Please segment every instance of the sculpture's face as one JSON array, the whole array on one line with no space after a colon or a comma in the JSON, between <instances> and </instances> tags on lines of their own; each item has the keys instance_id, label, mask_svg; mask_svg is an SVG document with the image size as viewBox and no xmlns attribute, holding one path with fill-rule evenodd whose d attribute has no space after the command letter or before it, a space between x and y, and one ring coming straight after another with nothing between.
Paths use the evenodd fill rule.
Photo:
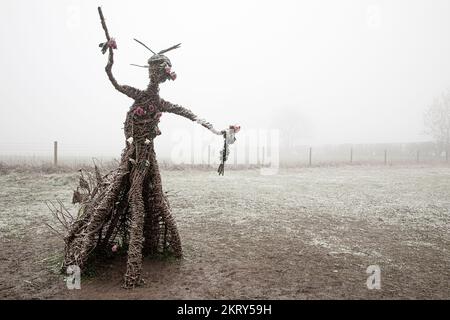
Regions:
<instances>
[{"instance_id":1,"label":"sculpture's face","mask_svg":"<svg viewBox=\"0 0 450 320\"><path fill-rule=\"evenodd\" d=\"M165 56L161 54L158 54L151 57L148 61L150 78L154 81L158 83L162 83L168 80L175 80L177 76L176 77L176 73L171 70L172 65L169 59Z\"/></svg>"}]
</instances>

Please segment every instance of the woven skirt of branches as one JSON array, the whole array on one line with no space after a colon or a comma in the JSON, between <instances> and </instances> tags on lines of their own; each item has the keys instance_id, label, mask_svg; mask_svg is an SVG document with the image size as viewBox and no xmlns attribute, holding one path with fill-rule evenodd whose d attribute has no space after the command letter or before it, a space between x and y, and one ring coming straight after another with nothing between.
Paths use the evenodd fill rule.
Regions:
<instances>
[{"instance_id":1,"label":"woven skirt of branches","mask_svg":"<svg viewBox=\"0 0 450 320\"><path fill-rule=\"evenodd\" d=\"M127 267L124 279L124 287L131 288L141 283L142 256L164 254L170 254L176 257L181 257L182 253L181 243L176 224L172 216L168 199L162 188L161 178L155 154L153 140L158 129L153 120L144 118L136 121L130 113L124 126L127 139L127 145L123 152L119 167L103 177L96 165L94 173L90 174L81 172L80 183L74 194L73 202L80 202L80 208L78 217L68 225L68 230L64 240L65 246L64 269L71 265L77 265L83 271L92 259L100 256L111 255L112 252L127 252Z\"/></svg>"}]
</instances>

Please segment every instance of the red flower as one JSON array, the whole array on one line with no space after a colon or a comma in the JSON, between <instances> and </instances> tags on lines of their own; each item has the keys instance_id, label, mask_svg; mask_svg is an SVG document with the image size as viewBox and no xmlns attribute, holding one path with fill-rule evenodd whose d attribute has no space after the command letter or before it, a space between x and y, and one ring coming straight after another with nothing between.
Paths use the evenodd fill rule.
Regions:
<instances>
[{"instance_id":1,"label":"red flower","mask_svg":"<svg viewBox=\"0 0 450 320\"><path fill-rule=\"evenodd\" d=\"M136 107L133 112L134 112L135 115L137 115L141 116L145 114L145 112L143 108L139 106L140 107Z\"/></svg>"}]
</instances>

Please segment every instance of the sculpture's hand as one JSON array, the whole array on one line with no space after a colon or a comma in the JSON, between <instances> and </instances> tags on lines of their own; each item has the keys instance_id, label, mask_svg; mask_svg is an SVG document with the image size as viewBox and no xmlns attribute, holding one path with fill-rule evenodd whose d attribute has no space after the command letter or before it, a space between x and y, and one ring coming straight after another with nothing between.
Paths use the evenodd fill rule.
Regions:
<instances>
[{"instance_id":1,"label":"sculpture's hand","mask_svg":"<svg viewBox=\"0 0 450 320\"><path fill-rule=\"evenodd\" d=\"M224 175L225 163L227 161L228 157L230 151L228 146L232 144L236 141L236 136L235 138L236 133L240 131L240 126L234 125L230 125L228 129L222 130L221 133L223 135L224 139L224 145L223 149L220 153L220 160L221 162L218 168L218 174L223 176Z\"/></svg>"},{"instance_id":2,"label":"sculpture's hand","mask_svg":"<svg viewBox=\"0 0 450 320\"><path fill-rule=\"evenodd\" d=\"M235 133L239 132L241 127L237 125L230 125L230 129L233 129Z\"/></svg>"},{"instance_id":3,"label":"sculpture's hand","mask_svg":"<svg viewBox=\"0 0 450 320\"><path fill-rule=\"evenodd\" d=\"M232 144L236 141L236 137L235 136L240 130L240 126L236 125L230 125L228 129L220 131L223 135L227 144Z\"/></svg>"},{"instance_id":4,"label":"sculpture's hand","mask_svg":"<svg viewBox=\"0 0 450 320\"><path fill-rule=\"evenodd\" d=\"M98 46L102 48L101 49L102 54L105 54L108 49L109 48L113 49L117 49L117 44L115 39L114 38L110 38L110 40L106 42L98 44L100 45Z\"/></svg>"}]
</instances>

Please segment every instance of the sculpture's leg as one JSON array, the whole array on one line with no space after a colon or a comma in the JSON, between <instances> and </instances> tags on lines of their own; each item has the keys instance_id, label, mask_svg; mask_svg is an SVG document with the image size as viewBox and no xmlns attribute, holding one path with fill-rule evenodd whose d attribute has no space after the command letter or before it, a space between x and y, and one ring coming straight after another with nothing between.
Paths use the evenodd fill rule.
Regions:
<instances>
[{"instance_id":1,"label":"sculpture's leg","mask_svg":"<svg viewBox=\"0 0 450 320\"><path fill-rule=\"evenodd\" d=\"M166 228L166 233L167 237L164 236L165 239L164 248L168 248L173 252L174 256L179 258L182 257L182 249L181 242L176 223L171 213L170 207L169 207L167 199L163 196L163 208L161 212L162 217Z\"/></svg>"},{"instance_id":2,"label":"sculpture's leg","mask_svg":"<svg viewBox=\"0 0 450 320\"><path fill-rule=\"evenodd\" d=\"M155 186L155 182L154 153L153 148L152 148L149 155L149 164L150 162L149 172L146 181L144 182L145 186L144 186L146 206L146 214L144 224L144 236L145 240L143 253L150 256L154 255L158 253L158 245L160 241L160 237L159 236L160 232L161 224L160 208Z\"/></svg>"},{"instance_id":3,"label":"sculpture's leg","mask_svg":"<svg viewBox=\"0 0 450 320\"><path fill-rule=\"evenodd\" d=\"M163 192L160 172L153 147L149 154L150 167L149 168L149 182L151 185L151 210L146 218L145 235L145 240L146 238L144 253L155 253L155 247L157 248L160 243L163 252L165 248L166 248L172 251L173 254L177 257L182 257L182 250L180 237L166 197Z\"/></svg>"},{"instance_id":4,"label":"sculpture's leg","mask_svg":"<svg viewBox=\"0 0 450 320\"><path fill-rule=\"evenodd\" d=\"M129 229L129 241L127 267L126 273L124 279L125 280L124 285L125 288L132 288L139 284L141 279L142 263L142 253L144 236L143 235L143 230L145 210L143 196L143 183L147 172L147 168L145 165L145 154L137 163L131 174L131 186L129 192L129 201L131 213L131 223Z\"/></svg>"},{"instance_id":5,"label":"sculpture's leg","mask_svg":"<svg viewBox=\"0 0 450 320\"><path fill-rule=\"evenodd\" d=\"M152 186L152 181L149 177L145 183L144 190L146 209L146 213L144 223L144 245L143 254L146 256L150 256L155 255L158 251L158 247L160 227L160 221L159 210L155 204L154 189Z\"/></svg>"}]
</instances>

